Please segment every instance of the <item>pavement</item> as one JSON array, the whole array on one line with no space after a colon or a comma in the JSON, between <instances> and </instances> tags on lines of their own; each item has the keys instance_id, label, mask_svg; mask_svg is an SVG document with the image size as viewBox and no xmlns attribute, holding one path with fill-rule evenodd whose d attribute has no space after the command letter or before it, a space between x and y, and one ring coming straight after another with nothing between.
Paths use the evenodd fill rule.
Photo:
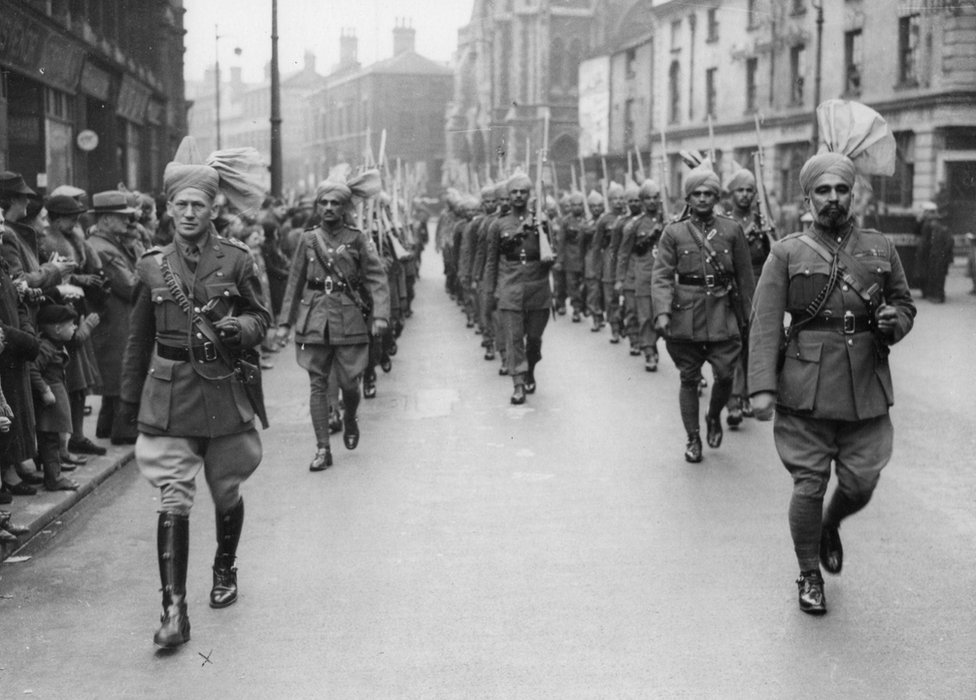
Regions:
<instances>
[{"instance_id":1,"label":"pavement","mask_svg":"<svg viewBox=\"0 0 976 700\"><path fill-rule=\"evenodd\" d=\"M114 446L107 440L95 439L95 424L100 405L100 396L90 396L87 403L92 407L91 415L85 417L85 435L109 451L103 456L89 456L88 462L65 475L79 484L80 488L76 491L47 492L42 486L37 486L38 492L35 496L14 496L12 504L0 505L0 511L11 512L11 524L30 528L28 533L19 537L16 545L4 546L0 543L0 561L17 556L17 552L35 537L51 535L62 523L63 516L69 511L99 489L103 482L118 471L131 465L134 454L132 445Z\"/></svg>"}]
</instances>

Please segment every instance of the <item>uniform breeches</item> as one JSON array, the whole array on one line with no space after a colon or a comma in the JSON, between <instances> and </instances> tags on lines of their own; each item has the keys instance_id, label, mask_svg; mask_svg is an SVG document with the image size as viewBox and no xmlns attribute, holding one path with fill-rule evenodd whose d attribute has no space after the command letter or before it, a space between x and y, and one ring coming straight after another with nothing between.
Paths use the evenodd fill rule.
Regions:
<instances>
[{"instance_id":1,"label":"uniform breeches","mask_svg":"<svg viewBox=\"0 0 976 700\"><path fill-rule=\"evenodd\" d=\"M222 513L234 507L240 500L239 487L256 469L262 458L262 446L257 430L253 428L242 433L210 438L190 438L139 434L135 446L135 456L141 473L155 487L160 489L161 499L160 512L189 515L196 492L195 478L202 467L217 511Z\"/></svg>"},{"instance_id":2,"label":"uniform breeches","mask_svg":"<svg viewBox=\"0 0 976 700\"><path fill-rule=\"evenodd\" d=\"M541 360L542 337L549 318L549 312L546 308L522 311L499 310L507 346L507 365L509 372L517 381Z\"/></svg>"},{"instance_id":3,"label":"uniform breeches","mask_svg":"<svg viewBox=\"0 0 976 700\"><path fill-rule=\"evenodd\" d=\"M741 341L737 337L726 341L706 342L675 340L667 340L666 345L669 354L679 371L681 384L679 398L682 418L686 431L690 433L699 430L699 407L698 390L702 376L701 369L705 362L709 363L713 369L714 380L709 405L709 414L717 417L727 402L731 392L734 366L741 349Z\"/></svg>"},{"instance_id":4,"label":"uniform breeches","mask_svg":"<svg viewBox=\"0 0 976 700\"><path fill-rule=\"evenodd\" d=\"M564 303L566 297L568 297L574 312L582 312L584 305L583 301L582 274L580 271L563 271L563 276L565 284L565 295L559 299Z\"/></svg>"},{"instance_id":5,"label":"uniform breeches","mask_svg":"<svg viewBox=\"0 0 976 700\"><path fill-rule=\"evenodd\" d=\"M359 397L359 378L367 365L369 354L369 344L339 345L297 344L296 351L298 364L308 372L310 383L310 398L309 407L317 444L323 446L328 444L329 428L329 379L332 375L343 394L343 399L347 414L355 415Z\"/></svg>"},{"instance_id":6,"label":"uniform breeches","mask_svg":"<svg viewBox=\"0 0 976 700\"><path fill-rule=\"evenodd\" d=\"M566 274L564 270L552 268L551 273L554 303L557 308L564 308L567 296L567 285Z\"/></svg>"},{"instance_id":7,"label":"uniform breeches","mask_svg":"<svg viewBox=\"0 0 976 700\"><path fill-rule=\"evenodd\" d=\"M603 285L598 278L588 278L585 280L586 294L586 307L591 315L596 316L603 313L604 309Z\"/></svg>"},{"instance_id":8,"label":"uniform breeches","mask_svg":"<svg viewBox=\"0 0 976 700\"><path fill-rule=\"evenodd\" d=\"M486 344L494 340L495 334L494 305L494 298L478 289L479 302L478 306L479 314L479 324Z\"/></svg>"},{"instance_id":9,"label":"uniform breeches","mask_svg":"<svg viewBox=\"0 0 976 700\"><path fill-rule=\"evenodd\" d=\"M619 334L621 326L621 307L619 303L619 294L615 291L613 283L603 282L602 287L607 320L613 331Z\"/></svg>"},{"instance_id":10,"label":"uniform breeches","mask_svg":"<svg viewBox=\"0 0 976 700\"><path fill-rule=\"evenodd\" d=\"M647 354L655 347L657 340L657 335L654 326L654 320L652 302L651 296L636 296L635 301L638 330L639 348Z\"/></svg>"},{"instance_id":11,"label":"uniform breeches","mask_svg":"<svg viewBox=\"0 0 976 700\"><path fill-rule=\"evenodd\" d=\"M864 507L870 499L880 477L880 473L891 457L893 440L893 427L887 414L875 418L853 422L808 418L777 412L774 421L774 441L781 460L793 478L794 486L789 509L790 529L799 566L801 571L817 568L822 521L837 527L842 519ZM826 514L822 514L824 496L826 492L832 463L836 470L838 485L829 504Z\"/></svg>"},{"instance_id":12,"label":"uniform breeches","mask_svg":"<svg viewBox=\"0 0 976 700\"><path fill-rule=\"evenodd\" d=\"M622 312L622 319L621 332L629 338L631 347L638 347L638 325L636 307L636 296L634 290L623 290L624 302Z\"/></svg>"}]
</instances>

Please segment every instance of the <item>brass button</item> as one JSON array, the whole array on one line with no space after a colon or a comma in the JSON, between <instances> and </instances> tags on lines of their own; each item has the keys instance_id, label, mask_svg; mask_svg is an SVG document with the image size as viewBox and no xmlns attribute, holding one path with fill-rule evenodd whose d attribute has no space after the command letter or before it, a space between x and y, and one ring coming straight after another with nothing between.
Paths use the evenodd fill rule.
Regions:
<instances>
[{"instance_id":1,"label":"brass button","mask_svg":"<svg viewBox=\"0 0 976 700\"><path fill-rule=\"evenodd\" d=\"M851 346L853 345L853 339L848 339L847 342L848 345Z\"/></svg>"},{"instance_id":2,"label":"brass button","mask_svg":"<svg viewBox=\"0 0 976 700\"><path fill-rule=\"evenodd\" d=\"M195 313L199 314L201 311L200 307L197 306L193 308L194 312Z\"/></svg>"},{"instance_id":3,"label":"brass button","mask_svg":"<svg viewBox=\"0 0 976 700\"><path fill-rule=\"evenodd\" d=\"M196 336L198 339L202 339L203 338L203 334L201 332L197 332L196 335Z\"/></svg>"}]
</instances>

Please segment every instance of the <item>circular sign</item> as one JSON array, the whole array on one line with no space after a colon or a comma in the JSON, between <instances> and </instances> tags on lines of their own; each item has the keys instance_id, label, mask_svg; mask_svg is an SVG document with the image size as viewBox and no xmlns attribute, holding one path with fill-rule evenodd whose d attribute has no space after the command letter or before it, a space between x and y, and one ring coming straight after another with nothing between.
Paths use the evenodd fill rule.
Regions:
<instances>
[{"instance_id":1,"label":"circular sign","mask_svg":"<svg viewBox=\"0 0 976 700\"><path fill-rule=\"evenodd\" d=\"M79 148L83 151L89 152L93 150L98 146L99 138L95 132L89 129L87 129L78 133L76 141Z\"/></svg>"}]
</instances>

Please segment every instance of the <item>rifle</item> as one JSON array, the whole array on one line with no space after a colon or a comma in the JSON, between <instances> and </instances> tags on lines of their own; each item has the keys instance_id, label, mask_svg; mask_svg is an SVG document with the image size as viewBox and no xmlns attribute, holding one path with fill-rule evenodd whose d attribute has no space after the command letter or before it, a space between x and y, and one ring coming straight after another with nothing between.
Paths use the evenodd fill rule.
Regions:
<instances>
[{"instance_id":1,"label":"rifle","mask_svg":"<svg viewBox=\"0 0 976 700\"><path fill-rule=\"evenodd\" d=\"M629 182L635 182L634 178L633 161L632 156L633 154L629 151L627 151L627 178Z\"/></svg>"},{"instance_id":2,"label":"rifle","mask_svg":"<svg viewBox=\"0 0 976 700\"><path fill-rule=\"evenodd\" d=\"M641 185L647 179L645 175L641 154L635 142L634 151L636 156L637 170L637 175L639 179Z\"/></svg>"},{"instance_id":3,"label":"rifle","mask_svg":"<svg viewBox=\"0 0 976 700\"><path fill-rule=\"evenodd\" d=\"M549 132L549 115L547 110L544 120L543 143L538 153L537 168L535 225L539 240L540 260L544 263L552 262L554 255L547 229L543 224L545 220L545 196L543 179L542 175L547 155L547 148Z\"/></svg>"},{"instance_id":4,"label":"rifle","mask_svg":"<svg viewBox=\"0 0 976 700\"><path fill-rule=\"evenodd\" d=\"M609 207L608 192L609 182L607 165L605 156L601 156L603 179L601 183L602 187L602 193L607 207Z\"/></svg>"},{"instance_id":5,"label":"rifle","mask_svg":"<svg viewBox=\"0 0 976 700\"><path fill-rule=\"evenodd\" d=\"M709 139L709 157L713 169L717 169L717 165L715 161L714 134L712 118L712 114L708 114L707 119Z\"/></svg>"},{"instance_id":6,"label":"rifle","mask_svg":"<svg viewBox=\"0 0 976 700\"><path fill-rule=\"evenodd\" d=\"M760 119L757 112L754 116L757 139L757 150L754 155L754 164L756 179L757 192L759 199L760 228L768 234L772 239L776 241L775 228L771 225L772 221L767 193L765 186L764 167L765 163L763 146L761 138Z\"/></svg>"},{"instance_id":7,"label":"rifle","mask_svg":"<svg viewBox=\"0 0 976 700\"><path fill-rule=\"evenodd\" d=\"M662 195L662 210L666 221L670 219L670 203L669 190L670 176L665 133L663 129L660 133L662 152L661 160L662 172L662 181L661 185Z\"/></svg>"}]
</instances>

